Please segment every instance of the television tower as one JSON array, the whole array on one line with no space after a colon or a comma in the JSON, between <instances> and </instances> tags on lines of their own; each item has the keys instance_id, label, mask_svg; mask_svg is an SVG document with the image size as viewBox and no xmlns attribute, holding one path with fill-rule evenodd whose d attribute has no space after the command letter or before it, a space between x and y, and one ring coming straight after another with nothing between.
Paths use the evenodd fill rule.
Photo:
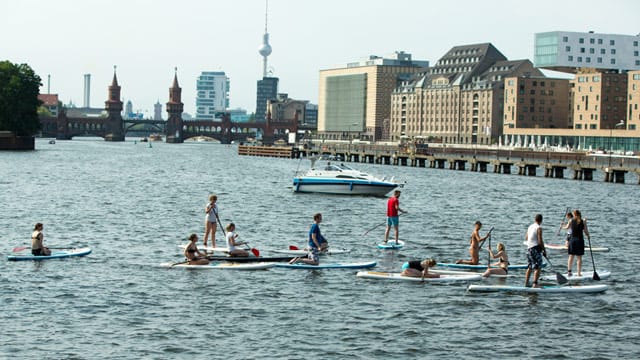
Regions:
<instances>
[{"instance_id":1,"label":"television tower","mask_svg":"<svg viewBox=\"0 0 640 360\"><path fill-rule=\"evenodd\" d=\"M268 2L268 0L266 0L265 21L265 32L263 36L263 43L259 50L260 55L263 57L263 78L267 76L267 57L272 53L272 48L269 43L269 35L267 29Z\"/></svg>"}]
</instances>

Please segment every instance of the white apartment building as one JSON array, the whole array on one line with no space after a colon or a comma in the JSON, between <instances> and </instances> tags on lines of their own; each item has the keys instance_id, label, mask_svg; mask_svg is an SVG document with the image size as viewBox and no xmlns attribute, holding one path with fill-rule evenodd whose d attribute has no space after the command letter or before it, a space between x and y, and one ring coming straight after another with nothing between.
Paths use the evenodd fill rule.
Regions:
<instances>
[{"instance_id":1,"label":"white apartment building","mask_svg":"<svg viewBox=\"0 0 640 360\"><path fill-rule=\"evenodd\" d=\"M202 72L197 81L196 89L197 93L196 102L196 119L201 120L214 120L216 112L225 111L229 106L229 89L230 81L224 72Z\"/></svg>"}]
</instances>

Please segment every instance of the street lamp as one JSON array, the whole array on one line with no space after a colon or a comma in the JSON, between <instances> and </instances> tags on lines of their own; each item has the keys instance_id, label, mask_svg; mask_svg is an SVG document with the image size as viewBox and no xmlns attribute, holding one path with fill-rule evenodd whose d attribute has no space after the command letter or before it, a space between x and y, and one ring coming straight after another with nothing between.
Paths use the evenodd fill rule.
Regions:
<instances>
[{"instance_id":1,"label":"street lamp","mask_svg":"<svg viewBox=\"0 0 640 360\"><path fill-rule=\"evenodd\" d=\"M609 153L608 170L610 171L611 166L612 150L612 133L614 128L617 128L625 126L625 124L624 120L619 120L621 121L610 128L609 145Z\"/></svg>"}]
</instances>

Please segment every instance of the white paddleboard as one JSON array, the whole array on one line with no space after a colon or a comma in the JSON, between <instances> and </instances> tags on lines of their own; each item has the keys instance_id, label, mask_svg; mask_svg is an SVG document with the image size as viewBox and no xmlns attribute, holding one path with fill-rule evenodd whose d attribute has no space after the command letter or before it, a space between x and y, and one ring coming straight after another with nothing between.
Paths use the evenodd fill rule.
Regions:
<instances>
[{"instance_id":1,"label":"white paddleboard","mask_svg":"<svg viewBox=\"0 0 640 360\"><path fill-rule=\"evenodd\" d=\"M178 268L198 270L258 270L267 269L273 267L275 264L271 262L243 263L238 263L228 262L204 265L191 265L184 263L165 262L159 265L165 268Z\"/></svg>"},{"instance_id":2,"label":"white paddleboard","mask_svg":"<svg viewBox=\"0 0 640 360\"><path fill-rule=\"evenodd\" d=\"M467 281L472 281L481 280L481 275L479 274L450 275L444 274L437 278L425 278L404 276L399 273L395 273L371 271L360 271L355 275L358 277L370 279L379 279L400 281L419 282L427 282L440 283L444 282Z\"/></svg>"},{"instance_id":3,"label":"white paddleboard","mask_svg":"<svg viewBox=\"0 0 640 360\"><path fill-rule=\"evenodd\" d=\"M321 263L318 265L311 265L303 263L287 264L279 263L275 264L275 267L294 269L356 269L376 267L377 261L370 261L368 262L344 263Z\"/></svg>"},{"instance_id":4,"label":"white paddleboard","mask_svg":"<svg viewBox=\"0 0 640 360\"><path fill-rule=\"evenodd\" d=\"M498 292L503 291L510 292L533 293L595 293L607 291L608 286L603 284L579 286L578 285L572 286L573 285L565 286L543 286L538 288L509 285L494 285L474 284L470 284L467 289L468 291L479 292Z\"/></svg>"},{"instance_id":5,"label":"white paddleboard","mask_svg":"<svg viewBox=\"0 0 640 360\"><path fill-rule=\"evenodd\" d=\"M229 251L228 247L215 247L198 245L197 247L199 251L204 252L221 252L228 253ZM182 245L178 246L183 249L183 250L190 244L186 244Z\"/></svg>"},{"instance_id":6,"label":"white paddleboard","mask_svg":"<svg viewBox=\"0 0 640 360\"><path fill-rule=\"evenodd\" d=\"M378 249L390 250L394 250L403 248L405 244L405 242L401 240L399 240L396 244L395 240L390 240L385 243L379 243L377 246Z\"/></svg>"},{"instance_id":7,"label":"white paddleboard","mask_svg":"<svg viewBox=\"0 0 640 360\"><path fill-rule=\"evenodd\" d=\"M593 272L584 272L579 276L575 273L570 276L566 273L562 274L569 282L577 282L582 281L593 280ZM610 278L611 272L607 270L601 270L596 272L601 280ZM541 277L542 280L551 281L556 281L557 278L556 275L545 275Z\"/></svg>"},{"instance_id":8,"label":"white paddleboard","mask_svg":"<svg viewBox=\"0 0 640 360\"><path fill-rule=\"evenodd\" d=\"M568 250L567 246L559 244L545 244L545 248L547 249L554 250ZM608 252L611 250L607 247L593 247L592 246L591 251L596 252ZM586 243L585 246L585 251L589 251L589 247ZM524 245L527 245L527 242L523 242Z\"/></svg>"},{"instance_id":9,"label":"white paddleboard","mask_svg":"<svg viewBox=\"0 0 640 360\"><path fill-rule=\"evenodd\" d=\"M303 256L308 254L308 250L304 249L298 249L294 250L290 249L276 249L274 250L270 250L271 252L278 253L286 254L288 255ZM333 248L329 247L327 250L319 253L321 255L328 255L343 254L351 252L351 249L339 248Z\"/></svg>"},{"instance_id":10,"label":"white paddleboard","mask_svg":"<svg viewBox=\"0 0 640 360\"><path fill-rule=\"evenodd\" d=\"M474 265L467 264L445 263L437 263L437 266L464 269L486 270L488 265L484 264L480 264ZM526 264L518 264L514 265L510 265L508 266L508 270L522 269L525 269L529 266ZM542 268L546 267L546 263L544 263Z\"/></svg>"}]
</instances>

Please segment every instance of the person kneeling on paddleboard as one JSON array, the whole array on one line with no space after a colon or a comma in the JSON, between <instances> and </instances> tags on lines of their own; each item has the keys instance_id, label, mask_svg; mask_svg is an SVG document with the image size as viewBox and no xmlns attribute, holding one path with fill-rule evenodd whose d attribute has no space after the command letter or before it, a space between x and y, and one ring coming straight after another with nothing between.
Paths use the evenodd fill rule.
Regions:
<instances>
[{"instance_id":1,"label":"person kneeling on paddleboard","mask_svg":"<svg viewBox=\"0 0 640 360\"><path fill-rule=\"evenodd\" d=\"M32 246L31 244L32 251L32 255L37 256L51 256L51 250L44 246L43 234L42 230L43 230L43 223L36 223L32 235Z\"/></svg>"},{"instance_id":2,"label":"person kneeling on paddleboard","mask_svg":"<svg viewBox=\"0 0 640 360\"><path fill-rule=\"evenodd\" d=\"M296 257L289 262L289 264L294 264L298 262L302 262L309 265L319 265L319 252L321 251L323 243L321 239L324 239L321 234L319 225L322 221L322 213L315 213L313 219L314 217L314 222L311 227L309 232L308 249L308 253L307 258Z\"/></svg>"},{"instance_id":3,"label":"person kneeling on paddleboard","mask_svg":"<svg viewBox=\"0 0 640 360\"><path fill-rule=\"evenodd\" d=\"M202 253L197 249L197 245L198 237L196 234L191 234L189 238L190 242L187 246L184 251L184 255L186 258L186 262L190 265L205 265L209 264L209 260L206 258L206 254Z\"/></svg>"},{"instance_id":4,"label":"person kneeling on paddleboard","mask_svg":"<svg viewBox=\"0 0 640 360\"><path fill-rule=\"evenodd\" d=\"M428 269L436 265L436 261L433 259L426 259L421 261L419 260L411 261L403 263L401 275L411 277L432 278L438 278L441 276L438 274L433 274L428 272Z\"/></svg>"}]
</instances>

